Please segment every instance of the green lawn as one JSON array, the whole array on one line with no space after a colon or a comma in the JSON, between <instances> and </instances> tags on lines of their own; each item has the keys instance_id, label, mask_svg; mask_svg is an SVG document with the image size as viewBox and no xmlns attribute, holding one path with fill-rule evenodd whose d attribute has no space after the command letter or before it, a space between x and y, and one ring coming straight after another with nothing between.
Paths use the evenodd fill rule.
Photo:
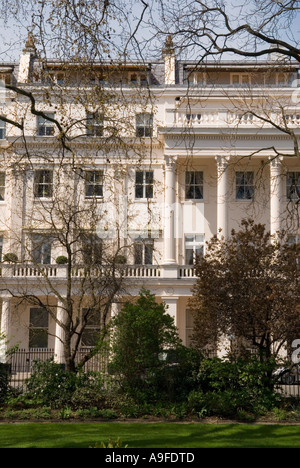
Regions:
<instances>
[{"instance_id":1,"label":"green lawn","mask_svg":"<svg viewBox=\"0 0 300 468\"><path fill-rule=\"evenodd\" d=\"M0 448L87 448L103 441L107 441L109 437L115 440L120 437L124 444L128 444L128 448L224 448L230 447L239 448L300 448L300 425L260 425L232 424L205 424L189 423L185 424L169 423L125 423L112 422L108 423L40 423L6 424L0 425Z\"/></svg>"}]
</instances>

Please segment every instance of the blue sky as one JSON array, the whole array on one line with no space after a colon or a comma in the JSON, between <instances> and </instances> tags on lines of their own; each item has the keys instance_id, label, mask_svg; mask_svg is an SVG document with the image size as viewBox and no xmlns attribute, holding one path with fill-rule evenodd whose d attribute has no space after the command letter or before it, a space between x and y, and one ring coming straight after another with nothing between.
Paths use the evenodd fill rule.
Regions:
<instances>
[{"instance_id":1,"label":"blue sky","mask_svg":"<svg viewBox=\"0 0 300 468\"><path fill-rule=\"evenodd\" d=\"M19 56L25 44L28 32L28 28L31 24L31 12L26 13L21 21L9 20L6 25L4 19L0 17L0 62L14 61L18 61ZM299 43L300 39L300 12L299 12L293 23L291 29L285 31L285 35L288 41L292 42L296 39ZM128 21L132 30L134 29L139 14L141 10L141 1L136 0L132 9L132 22ZM145 29L144 34L141 30L140 37L149 37L149 30ZM155 5L156 0L149 0L153 1L153 5ZM281 39L286 39L283 35ZM147 46L148 53L150 49ZM184 0L180 0L185 4ZM155 9L151 11L155 13ZM116 34L116 42L118 38ZM165 0L167 4L168 0Z\"/></svg>"}]
</instances>

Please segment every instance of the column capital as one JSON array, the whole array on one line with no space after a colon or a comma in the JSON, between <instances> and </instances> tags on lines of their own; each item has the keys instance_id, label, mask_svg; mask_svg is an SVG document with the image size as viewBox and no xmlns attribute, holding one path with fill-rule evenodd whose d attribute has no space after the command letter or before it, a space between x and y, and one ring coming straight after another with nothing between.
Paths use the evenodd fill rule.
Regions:
<instances>
[{"instance_id":1,"label":"column capital","mask_svg":"<svg viewBox=\"0 0 300 468\"><path fill-rule=\"evenodd\" d=\"M165 160L165 169L168 171L174 171L175 169L176 164L177 160L177 156L170 156L166 155L164 156Z\"/></svg>"},{"instance_id":2,"label":"column capital","mask_svg":"<svg viewBox=\"0 0 300 468\"><path fill-rule=\"evenodd\" d=\"M222 171L226 170L226 169L228 165L230 160L230 156L215 156L215 159L217 163L218 170Z\"/></svg>"},{"instance_id":3,"label":"column capital","mask_svg":"<svg viewBox=\"0 0 300 468\"><path fill-rule=\"evenodd\" d=\"M278 156L274 157L270 156L269 158L270 164L270 168L274 170L279 170L281 167L281 165L283 158L282 156Z\"/></svg>"}]
</instances>

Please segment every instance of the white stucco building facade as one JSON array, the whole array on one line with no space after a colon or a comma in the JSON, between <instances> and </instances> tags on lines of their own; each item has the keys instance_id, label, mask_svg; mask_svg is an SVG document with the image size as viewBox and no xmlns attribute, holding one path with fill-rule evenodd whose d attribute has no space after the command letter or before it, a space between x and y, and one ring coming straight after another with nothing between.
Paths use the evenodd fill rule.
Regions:
<instances>
[{"instance_id":1,"label":"white stucco building facade","mask_svg":"<svg viewBox=\"0 0 300 468\"><path fill-rule=\"evenodd\" d=\"M166 304L177 325L183 344L189 346L193 326L188 303L194 281L194 262L197 254L205 254L205 242L218 232L227 237L245 216L265 224L273 234L284 226L290 229L291 238L300 235L295 215L287 216L300 199L300 164L295 152L295 143L300 141L300 99L297 63L280 64L271 60L262 62L228 62L199 64L178 60L172 47L166 48L160 60L147 63L129 63L122 66L127 80L121 89L124 95L135 97L125 111L122 122L127 136L143 147L143 156L112 147L101 152L101 144L107 144L105 124L90 128L83 135L79 127L80 120L86 118L86 110L66 80L66 65L54 61L47 64L52 86L41 79L38 62L29 43L22 53L19 63L0 64L0 73L3 81L1 107L0 142L0 254L1 331L9 340L9 346L17 344L23 349L40 348L53 349L58 362L63 362L61 327L51 318L37 319L39 306L18 300L25 290L45 301L55 309L60 322L64 320L63 306L55 295L44 296L44 283L51 282L63 297L66 284L66 265L56 263L57 256L66 255L61 245L49 241L39 245L34 256L35 241L46 234L49 210L56 180L55 160L60 165L62 151L69 155L64 143L80 155L82 168L88 168L93 179L72 181L85 204L91 197L88 190L96 197L103 219L97 226L97 236L104 238L109 227L112 237L120 232L126 258L124 298L137 295L142 287L147 288ZM72 140L62 143L56 124L32 112L33 101L30 96L34 96L34 106L56 120L71 119ZM146 89L149 97L139 106L136 98L141 88ZM111 87L98 75L98 81L93 78L89 86ZM72 270L74 281L81 275L82 264ZM18 260L12 263L5 262L7 253L14 253ZM111 314L116 314L121 301L119 296L112 306ZM61 191L67 186L68 182L63 178L58 180ZM1 345L1 359L5 361L5 345ZM62 107L61 93L68 93ZM103 64L97 64L99 71L107 70ZM80 94L84 95L84 86L80 86ZM114 89L120 91L120 84L115 84ZM34 335L34 328L41 332Z\"/></svg>"}]
</instances>

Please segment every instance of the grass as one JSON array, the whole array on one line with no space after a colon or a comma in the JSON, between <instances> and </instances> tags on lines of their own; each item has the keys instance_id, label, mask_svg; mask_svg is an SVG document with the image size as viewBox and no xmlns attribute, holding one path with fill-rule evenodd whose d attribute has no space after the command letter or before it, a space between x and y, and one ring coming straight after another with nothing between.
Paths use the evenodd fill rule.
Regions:
<instances>
[{"instance_id":1,"label":"grass","mask_svg":"<svg viewBox=\"0 0 300 468\"><path fill-rule=\"evenodd\" d=\"M300 448L300 425L286 425L208 424L186 423L182 424L172 423L127 423L112 422L108 423L17 423L0 425L0 448L88 448L100 442L107 442L109 438L116 440L120 438L124 445L128 443L128 449L133 448Z\"/></svg>"}]
</instances>

